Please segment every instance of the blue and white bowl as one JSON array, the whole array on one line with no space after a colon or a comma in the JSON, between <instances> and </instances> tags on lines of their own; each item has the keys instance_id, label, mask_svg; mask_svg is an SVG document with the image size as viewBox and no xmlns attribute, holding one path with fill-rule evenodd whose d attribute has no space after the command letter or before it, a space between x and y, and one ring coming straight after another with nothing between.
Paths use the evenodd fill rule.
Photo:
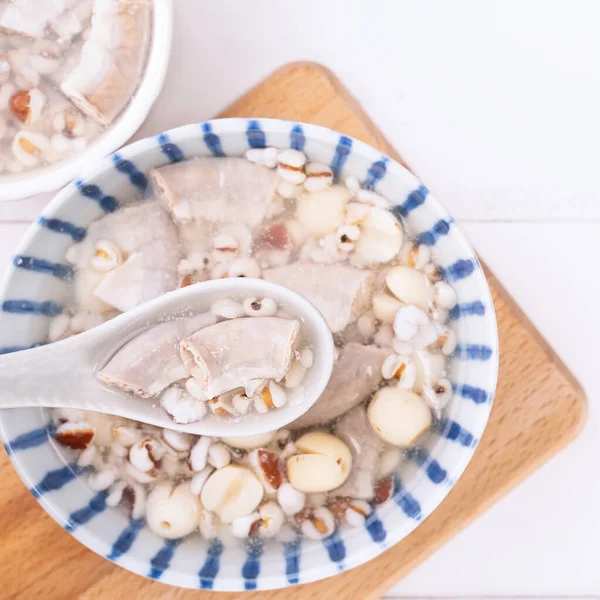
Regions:
<instances>
[{"instance_id":1,"label":"blue and white bowl","mask_svg":"<svg viewBox=\"0 0 600 600\"><path fill-rule=\"evenodd\" d=\"M329 164L338 178L351 174L395 203L394 211L409 233L430 248L446 279L456 288L459 303L451 315L459 342L449 370L455 391L444 418L411 454L401 471L393 500L379 507L368 517L364 528L343 528L321 542L304 540L295 543L235 544L217 542L207 543L196 536L180 541L166 541L154 535L142 522L130 520L121 510L106 508L104 492L96 493L86 486L76 465L67 464L54 445L47 415L39 409L4 410L0 414L0 429L13 465L39 502L60 525L95 552L136 573L178 586L232 591L276 588L318 580L347 570L373 558L405 537L440 504L470 462L490 414L497 379L498 345L494 308L484 274L475 254L449 214L415 176L393 160L361 142L321 127L268 119L226 119L185 126L135 143L103 161L97 169L71 184L52 201L20 245L1 290L0 351L6 353L46 343L50 318L69 300L69 280L73 272L64 259L68 246L84 237L90 222L147 191L147 173L151 168L195 156L242 155L249 148L271 146L296 148L305 151L311 160Z\"/></svg>"}]
</instances>

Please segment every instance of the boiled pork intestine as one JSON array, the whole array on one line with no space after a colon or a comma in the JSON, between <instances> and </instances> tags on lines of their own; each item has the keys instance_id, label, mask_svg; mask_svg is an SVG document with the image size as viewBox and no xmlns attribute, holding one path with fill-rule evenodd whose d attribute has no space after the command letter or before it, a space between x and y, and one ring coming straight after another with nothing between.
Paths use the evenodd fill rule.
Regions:
<instances>
[{"instance_id":1,"label":"boiled pork intestine","mask_svg":"<svg viewBox=\"0 0 600 600\"><path fill-rule=\"evenodd\" d=\"M139 335L122 347L98 373L98 377L105 383L146 398L154 396L177 381L187 378L188 373L180 357L179 341L192 333L216 323L216 317L210 312L193 317L167 322L153 327Z\"/></svg>"},{"instance_id":2,"label":"boiled pork intestine","mask_svg":"<svg viewBox=\"0 0 600 600\"><path fill-rule=\"evenodd\" d=\"M229 391L243 387L252 380L271 379L280 382L290 369L294 342L299 330L299 321L274 317L247 317L224 321L196 332L181 342L181 356L184 364L194 378L199 381L207 397L212 398Z\"/></svg>"},{"instance_id":3,"label":"boiled pork intestine","mask_svg":"<svg viewBox=\"0 0 600 600\"><path fill-rule=\"evenodd\" d=\"M264 217L266 206L274 196L277 179L273 171L261 166L251 164L243 159L235 158L210 158L196 159L164 166L150 171L150 177L155 194L171 213L176 222L187 223L242 224L252 228L261 223Z\"/></svg>"},{"instance_id":4,"label":"boiled pork intestine","mask_svg":"<svg viewBox=\"0 0 600 600\"><path fill-rule=\"evenodd\" d=\"M342 349L333 369L331 377L325 390L314 405L303 415L290 424L291 429L300 429L332 421L350 411L369 397L378 387L382 380L381 370L383 363L389 352L381 348L355 343L349 343Z\"/></svg>"},{"instance_id":5,"label":"boiled pork intestine","mask_svg":"<svg viewBox=\"0 0 600 600\"><path fill-rule=\"evenodd\" d=\"M128 310L178 287L177 267L180 257L180 247L175 227L162 207L155 202L150 201L125 207L91 224L84 240L71 249L69 257L76 268L75 279L76 300L79 306L91 313L103 312L112 308L122 311ZM99 271L91 265L94 256L107 251L97 248L102 240L110 240L119 254L117 266L106 272Z\"/></svg>"},{"instance_id":6,"label":"boiled pork intestine","mask_svg":"<svg viewBox=\"0 0 600 600\"><path fill-rule=\"evenodd\" d=\"M267 280L290 288L306 297L321 311L333 333L341 332L361 314L367 309L375 286L375 275L367 270L359 270L347 266L304 263L296 264L265 270L262 276Z\"/></svg>"},{"instance_id":7,"label":"boiled pork intestine","mask_svg":"<svg viewBox=\"0 0 600 600\"><path fill-rule=\"evenodd\" d=\"M126 105L137 87L145 62L145 54L150 34L151 6L144 0L94 0L90 34L82 47L79 63L62 84L61 89L70 100L85 113L104 125L110 124Z\"/></svg>"},{"instance_id":8,"label":"boiled pork intestine","mask_svg":"<svg viewBox=\"0 0 600 600\"><path fill-rule=\"evenodd\" d=\"M243 416L252 406L258 413L284 407L288 401L288 395L280 383L286 377L286 387L290 387L290 375L295 365L295 387L299 387L306 373L312 367L312 351L305 341L300 342L300 322L296 319L271 316L260 316L260 311L276 313L278 307L272 299L264 298L260 301L253 297L244 301L256 315L222 317L224 306L243 306L231 297L214 302L210 312L184 318L174 314L170 320L151 326L121 347L97 375L103 383L145 398L160 397L160 404L177 423L187 423L203 419L208 412L206 402L210 402L211 409L217 417ZM305 364L308 356L311 364L306 366L300 364L300 358Z\"/></svg>"},{"instance_id":9,"label":"boiled pork intestine","mask_svg":"<svg viewBox=\"0 0 600 600\"><path fill-rule=\"evenodd\" d=\"M344 484L333 492L338 496L371 500L374 495L374 486L376 478L376 473L374 467L377 463L383 444L380 438L375 434L368 421L365 408L359 405L342 416L336 426L335 433L350 447L353 457L353 468L352 472Z\"/></svg>"}]
</instances>

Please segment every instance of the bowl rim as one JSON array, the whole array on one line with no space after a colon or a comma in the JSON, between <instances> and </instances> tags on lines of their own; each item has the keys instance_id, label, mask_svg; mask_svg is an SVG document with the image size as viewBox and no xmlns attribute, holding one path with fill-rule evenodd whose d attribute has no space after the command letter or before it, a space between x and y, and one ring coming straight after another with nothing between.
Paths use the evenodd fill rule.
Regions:
<instances>
[{"instance_id":1,"label":"bowl rim","mask_svg":"<svg viewBox=\"0 0 600 600\"><path fill-rule=\"evenodd\" d=\"M27 171L21 174L0 176L0 202L22 200L39 193L55 191L89 168L93 164L109 155L128 141L142 125L161 91L166 77L172 47L173 29L173 0L153 0L154 7L151 38L148 57L141 81L133 96L114 123L110 124L97 140L81 152L53 166L45 167L37 171Z\"/></svg>"},{"instance_id":2,"label":"bowl rim","mask_svg":"<svg viewBox=\"0 0 600 600\"><path fill-rule=\"evenodd\" d=\"M121 158L134 160L139 155L157 146L157 139L166 137L176 143L201 137L206 128L219 134L230 133L247 133L247 127L250 121L258 121L264 128L265 133L290 133L295 125L301 125L307 140L323 142L329 146L342 135L352 140L352 149L362 155L388 158L387 167L416 188L420 183L419 179L395 159L387 156L376 148L359 140L325 127L281 119L253 117L217 119L181 126L135 142L118 151ZM317 581L366 563L403 539L428 518L442 502L462 475L476 452L476 443L469 453L465 452L447 468L451 484L442 488L436 485L436 493L429 494L420 501L423 517L417 521L404 520L399 526L388 531L385 547L373 541L346 557L343 571L334 563L330 562L316 567L300 569L302 584ZM499 346L496 314L490 289L485 274L473 249L460 229L456 227L459 246L470 250L481 272L481 293L491 310L486 315L486 341L494 350L493 360L488 361L489 371L486 383L491 397L478 415L478 429L473 431L478 442L486 428L492 408L497 384L499 360ZM43 216L49 216L80 193L75 185L69 185L59 192L43 211ZM107 559L107 549L97 537L80 527L72 535L93 551ZM120 558L116 564L144 577L148 576L146 561L128 553ZM260 590L293 587L283 574L260 574ZM214 583L214 591L239 591L242 577L219 574ZM105 158L95 167L82 175L81 180L85 181L98 177L115 166L111 156ZM43 494L38 500L49 514L63 527L64 523L52 499ZM167 569L161 578L161 582L180 587L193 587L177 581L178 571ZM4 298L16 267L11 264L0 285L0 298ZM36 235L37 230L34 223L28 230L18 246L17 253L27 246ZM22 479L31 485L26 472L18 462L18 454L9 452L11 461ZM437 214L448 214L446 210L432 193L426 197ZM0 431L6 437L0 414Z\"/></svg>"}]
</instances>

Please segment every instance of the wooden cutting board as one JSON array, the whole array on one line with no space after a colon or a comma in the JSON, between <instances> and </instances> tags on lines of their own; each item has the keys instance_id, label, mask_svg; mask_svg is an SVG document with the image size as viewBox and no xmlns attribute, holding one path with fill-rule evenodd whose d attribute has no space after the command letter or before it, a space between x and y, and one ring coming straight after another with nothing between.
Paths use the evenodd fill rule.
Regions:
<instances>
[{"instance_id":1,"label":"wooden cutting board","mask_svg":"<svg viewBox=\"0 0 600 600\"><path fill-rule=\"evenodd\" d=\"M437 510L403 541L363 566L324 581L279 591L244 593L246 600L321 600L364 600L377 598L512 488L577 436L586 419L586 400L581 387L490 272L486 270L496 308L500 340L500 368L498 388L489 424L471 463L461 479ZM0 597L10 599L43 597L48 600L125 598L131 600L198 598L205 600L228 600L241 595L183 590L145 579L115 566L78 543L41 509L11 467L6 454L2 452L0 461ZM398 154L334 76L321 66L307 63L295 63L278 70L220 115L224 117L276 117L322 125L360 139L402 162Z\"/></svg>"}]
</instances>

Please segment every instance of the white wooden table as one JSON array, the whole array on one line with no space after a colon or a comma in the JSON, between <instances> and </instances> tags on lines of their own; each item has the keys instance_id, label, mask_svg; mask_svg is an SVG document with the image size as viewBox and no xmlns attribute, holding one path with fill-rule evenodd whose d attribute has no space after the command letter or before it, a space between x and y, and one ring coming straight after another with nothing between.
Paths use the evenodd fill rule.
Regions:
<instances>
[{"instance_id":1,"label":"white wooden table","mask_svg":"<svg viewBox=\"0 0 600 600\"><path fill-rule=\"evenodd\" d=\"M600 37L598 31L600 5L597 1L505 0L498 2L475 0L287 0L176 0L176 29L171 70L163 93L137 138L210 117L281 64L302 59L322 62L337 74L421 178L449 208L483 258L582 383L590 399L589 423L579 439L389 592L389 598L446 597L582 596L600 594L600 468L599 358L600 322L598 263L600 255ZM20 237L51 195L0 206L0 265L7 264Z\"/></svg>"}]
</instances>

